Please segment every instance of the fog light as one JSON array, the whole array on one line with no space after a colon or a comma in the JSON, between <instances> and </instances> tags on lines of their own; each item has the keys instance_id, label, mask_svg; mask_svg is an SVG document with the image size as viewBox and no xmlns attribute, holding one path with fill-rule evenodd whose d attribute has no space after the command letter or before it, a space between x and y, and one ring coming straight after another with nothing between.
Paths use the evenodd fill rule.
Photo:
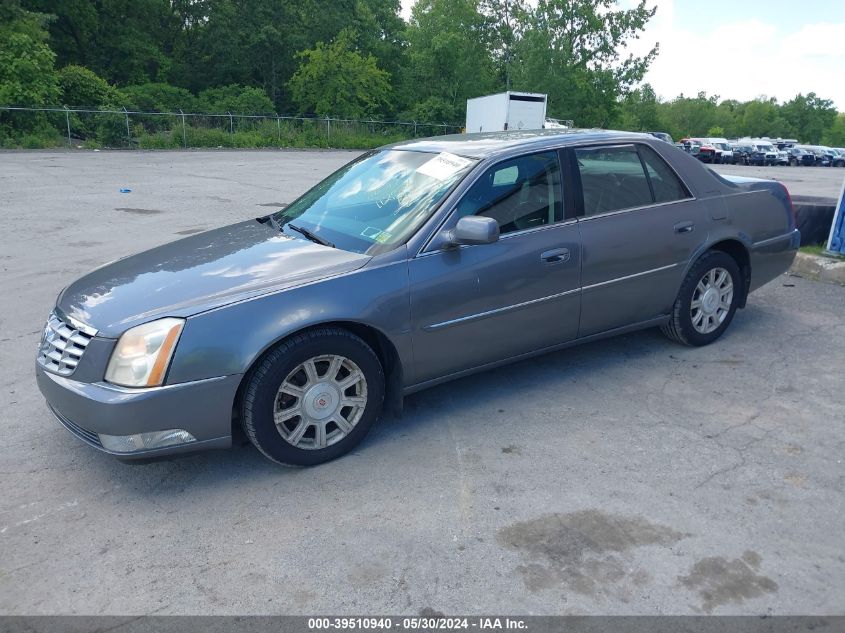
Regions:
<instances>
[{"instance_id":1,"label":"fog light","mask_svg":"<svg viewBox=\"0 0 845 633\"><path fill-rule=\"evenodd\" d=\"M191 433L181 429L171 429L167 430L122 436L99 434L99 438L104 448L110 451L120 453L129 453L173 446L197 441Z\"/></svg>"}]
</instances>

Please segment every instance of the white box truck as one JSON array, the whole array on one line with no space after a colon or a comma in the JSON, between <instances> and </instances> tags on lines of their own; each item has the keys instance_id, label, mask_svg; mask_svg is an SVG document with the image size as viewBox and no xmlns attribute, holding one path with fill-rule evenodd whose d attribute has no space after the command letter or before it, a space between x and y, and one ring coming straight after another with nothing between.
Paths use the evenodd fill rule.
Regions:
<instances>
[{"instance_id":1,"label":"white box truck","mask_svg":"<svg viewBox=\"0 0 845 633\"><path fill-rule=\"evenodd\" d=\"M547 95L543 94L510 91L467 100L466 124L465 129L466 133L488 132L510 130L527 130L542 129L545 123L546 113Z\"/></svg>"}]
</instances>

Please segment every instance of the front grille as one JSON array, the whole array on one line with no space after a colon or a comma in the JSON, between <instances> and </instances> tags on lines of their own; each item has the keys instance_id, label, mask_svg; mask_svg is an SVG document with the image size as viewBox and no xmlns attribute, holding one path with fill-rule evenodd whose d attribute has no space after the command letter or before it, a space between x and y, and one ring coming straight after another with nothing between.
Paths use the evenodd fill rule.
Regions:
<instances>
[{"instance_id":1,"label":"front grille","mask_svg":"<svg viewBox=\"0 0 845 633\"><path fill-rule=\"evenodd\" d=\"M69 376L74 372L88 344L97 331L84 325L63 320L57 313L52 312L44 329L38 351L37 361L47 370L63 376Z\"/></svg>"}]
</instances>

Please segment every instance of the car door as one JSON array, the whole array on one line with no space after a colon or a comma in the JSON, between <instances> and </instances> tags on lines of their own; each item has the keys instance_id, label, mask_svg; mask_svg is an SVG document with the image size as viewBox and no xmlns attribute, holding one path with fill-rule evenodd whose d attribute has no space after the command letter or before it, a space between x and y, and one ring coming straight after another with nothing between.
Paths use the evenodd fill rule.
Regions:
<instances>
[{"instance_id":1,"label":"car door","mask_svg":"<svg viewBox=\"0 0 845 633\"><path fill-rule=\"evenodd\" d=\"M519 355L576 338L579 320L580 250L577 221L573 217L565 218L562 198L561 169L556 150L504 160L485 170L465 192L428 248L409 262L412 336L417 384ZM480 215L495 218L500 228L499 240L490 244L447 247L441 237L465 215Z\"/></svg>"},{"instance_id":2,"label":"car door","mask_svg":"<svg viewBox=\"0 0 845 633\"><path fill-rule=\"evenodd\" d=\"M687 262L708 232L708 215L668 163L645 143L579 147L568 150L570 166L579 185L576 202L582 245L582 306L579 336L587 336L655 318L669 311L678 291Z\"/></svg>"}]
</instances>

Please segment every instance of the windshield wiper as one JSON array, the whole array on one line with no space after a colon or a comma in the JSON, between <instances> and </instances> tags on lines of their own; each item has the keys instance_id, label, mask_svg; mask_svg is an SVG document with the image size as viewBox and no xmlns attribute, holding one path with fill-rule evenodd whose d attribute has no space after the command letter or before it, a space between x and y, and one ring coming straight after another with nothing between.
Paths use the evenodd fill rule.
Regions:
<instances>
[{"instance_id":1,"label":"windshield wiper","mask_svg":"<svg viewBox=\"0 0 845 633\"><path fill-rule=\"evenodd\" d=\"M286 226L298 232L311 241L328 247L335 248L335 244L302 227L295 225L291 223L287 223Z\"/></svg>"},{"instance_id":2,"label":"windshield wiper","mask_svg":"<svg viewBox=\"0 0 845 633\"><path fill-rule=\"evenodd\" d=\"M255 218L258 222L263 224L268 223L278 231L282 231L282 226L278 221L272 213L268 215L263 217Z\"/></svg>"}]
</instances>

